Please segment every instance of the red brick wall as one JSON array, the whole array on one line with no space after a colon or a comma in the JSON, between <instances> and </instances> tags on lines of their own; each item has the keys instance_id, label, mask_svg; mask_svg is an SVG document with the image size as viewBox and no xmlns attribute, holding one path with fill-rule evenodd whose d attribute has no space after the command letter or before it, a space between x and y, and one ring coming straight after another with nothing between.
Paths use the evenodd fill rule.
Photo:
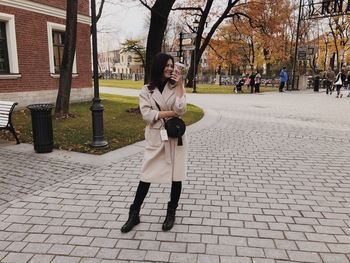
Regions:
<instances>
[{"instance_id":1,"label":"red brick wall","mask_svg":"<svg viewBox=\"0 0 350 263\"><path fill-rule=\"evenodd\" d=\"M32 2L34 2L50 6L56 7L62 9L66 10L66 0L32 0ZM78 13L86 15L89 15L89 0L79 0L78 3Z\"/></svg>"},{"instance_id":2,"label":"red brick wall","mask_svg":"<svg viewBox=\"0 0 350 263\"><path fill-rule=\"evenodd\" d=\"M0 12L2 12L15 15L15 20L17 44L19 71L23 77L16 79L5 80L0 79L0 93L57 89L58 87L59 79L50 77L50 69L48 48L47 21L65 25L65 20L49 16L20 9L3 6L0 5ZM91 87L91 62L90 39L90 25L78 23L77 38L77 44L76 57L78 77L73 78L72 88Z\"/></svg>"}]
</instances>

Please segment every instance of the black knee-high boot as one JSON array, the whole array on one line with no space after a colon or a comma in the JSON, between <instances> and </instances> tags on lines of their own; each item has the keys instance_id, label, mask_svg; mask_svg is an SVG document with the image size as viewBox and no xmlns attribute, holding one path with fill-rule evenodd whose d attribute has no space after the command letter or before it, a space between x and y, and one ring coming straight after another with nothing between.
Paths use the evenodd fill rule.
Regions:
<instances>
[{"instance_id":1,"label":"black knee-high boot","mask_svg":"<svg viewBox=\"0 0 350 263\"><path fill-rule=\"evenodd\" d=\"M137 190L135 198L133 203L130 207L129 213L129 217L126 223L122 226L121 231L121 232L126 233L132 230L134 226L138 225L140 223L140 219L139 215L140 209L146 195L147 195L150 185L150 183L148 183L140 181Z\"/></svg>"},{"instance_id":2,"label":"black knee-high boot","mask_svg":"<svg viewBox=\"0 0 350 263\"><path fill-rule=\"evenodd\" d=\"M134 204L130 206L129 217L126 223L122 226L121 231L121 232L126 233L132 230L134 226L138 225L140 222L139 211L140 213L140 206L139 208L135 208Z\"/></svg>"},{"instance_id":3,"label":"black knee-high boot","mask_svg":"<svg viewBox=\"0 0 350 263\"><path fill-rule=\"evenodd\" d=\"M172 229L174 225L175 221L176 210L177 206L176 207L172 207L169 201L168 205L166 217L164 223L163 221L162 230L164 231L168 231Z\"/></svg>"},{"instance_id":4,"label":"black knee-high boot","mask_svg":"<svg viewBox=\"0 0 350 263\"><path fill-rule=\"evenodd\" d=\"M174 182L173 180L172 184L171 193L171 199L169 203L168 204L166 217L164 222L162 226L162 230L164 231L168 231L172 229L174 225L175 221L176 209L178 206L178 202L180 197L182 185L181 181L179 182Z\"/></svg>"}]
</instances>

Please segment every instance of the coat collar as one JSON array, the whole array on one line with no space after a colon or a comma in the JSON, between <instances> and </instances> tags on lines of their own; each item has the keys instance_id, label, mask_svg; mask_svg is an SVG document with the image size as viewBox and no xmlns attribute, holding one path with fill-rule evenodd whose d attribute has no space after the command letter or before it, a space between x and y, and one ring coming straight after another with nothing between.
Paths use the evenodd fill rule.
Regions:
<instances>
[{"instance_id":1,"label":"coat collar","mask_svg":"<svg viewBox=\"0 0 350 263\"><path fill-rule=\"evenodd\" d=\"M154 89L153 93L151 93L151 97L158 103L162 110L170 110L170 108L167 104L167 102L172 95L174 94L173 88L168 82L164 87L164 89L162 93L161 94L158 88Z\"/></svg>"}]
</instances>

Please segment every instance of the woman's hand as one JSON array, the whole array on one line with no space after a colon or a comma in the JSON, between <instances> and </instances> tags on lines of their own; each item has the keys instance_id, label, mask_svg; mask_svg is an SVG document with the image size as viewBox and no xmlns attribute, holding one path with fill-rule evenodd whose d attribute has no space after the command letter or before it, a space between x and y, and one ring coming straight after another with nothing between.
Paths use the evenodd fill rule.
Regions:
<instances>
[{"instance_id":1,"label":"woman's hand","mask_svg":"<svg viewBox=\"0 0 350 263\"><path fill-rule=\"evenodd\" d=\"M175 67L172 73L170 78L176 83L176 86L181 86L181 87L183 86L183 82L181 73L178 68Z\"/></svg>"},{"instance_id":2,"label":"woman's hand","mask_svg":"<svg viewBox=\"0 0 350 263\"><path fill-rule=\"evenodd\" d=\"M169 118L176 117L180 116L174 111L160 111L158 117L158 119Z\"/></svg>"},{"instance_id":3,"label":"woman's hand","mask_svg":"<svg viewBox=\"0 0 350 263\"><path fill-rule=\"evenodd\" d=\"M175 67L175 68L172 73L171 78L172 80L176 82L175 87L176 96L180 98L184 95L185 91L183 80L182 74L181 74L180 70Z\"/></svg>"}]
</instances>

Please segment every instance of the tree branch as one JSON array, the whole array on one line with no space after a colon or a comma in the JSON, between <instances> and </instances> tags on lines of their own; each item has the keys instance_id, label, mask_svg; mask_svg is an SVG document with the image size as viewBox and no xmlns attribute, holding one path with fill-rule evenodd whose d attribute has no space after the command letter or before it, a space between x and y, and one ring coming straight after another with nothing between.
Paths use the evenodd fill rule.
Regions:
<instances>
[{"instance_id":1,"label":"tree branch","mask_svg":"<svg viewBox=\"0 0 350 263\"><path fill-rule=\"evenodd\" d=\"M173 11L180 10L188 10L195 11L193 10L197 11L200 11L202 15L203 13L203 9L199 7L179 7L175 8L172 8Z\"/></svg>"},{"instance_id":2,"label":"tree branch","mask_svg":"<svg viewBox=\"0 0 350 263\"><path fill-rule=\"evenodd\" d=\"M139 0L140 3L152 12L152 8L144 1L143 0Z\"/></svg>"},{"instance_id":3,"label":"tree branch","mask_svg":"<svg viewBox=\"0 0 350 263\"><path fill-rule=\"evenodd\" d=\"M102 14L103 8L105 1L106 0L101 0L101 1L98 13L96 17L96 24L98 22Z\"/></svg>"},{"instance_id":4,"label":"tree branch","mask_svg":"<svg viewBox=\"0 0 350 263\"><path fill-rule=\"evenodd\" d=\"M150 7L146 2L147 1L141 0L139 0L141 4L147 8L147 9L156 14L160 17L164 18L162 19L167 19L167 17L166 17L156 10L155 11L154 7Z\"/></svg>"},{"instance_id":5,"label":"tree branch","mask_svg":"<svg viewBox=\"0 0 350 263\"><path fill-rule=\"evenodd\" d=\"M233 20L236 16L239 20L241 15L242 16L248 19L249 23L252 28L259 28L261 29L263 33L267 34L266 29L263 25L254 25L253 22L252 18L248 15L244 13L240 12L236 12L232 14L228 14L225 18L233 18Z\"/></svg>"}]
</instances>

